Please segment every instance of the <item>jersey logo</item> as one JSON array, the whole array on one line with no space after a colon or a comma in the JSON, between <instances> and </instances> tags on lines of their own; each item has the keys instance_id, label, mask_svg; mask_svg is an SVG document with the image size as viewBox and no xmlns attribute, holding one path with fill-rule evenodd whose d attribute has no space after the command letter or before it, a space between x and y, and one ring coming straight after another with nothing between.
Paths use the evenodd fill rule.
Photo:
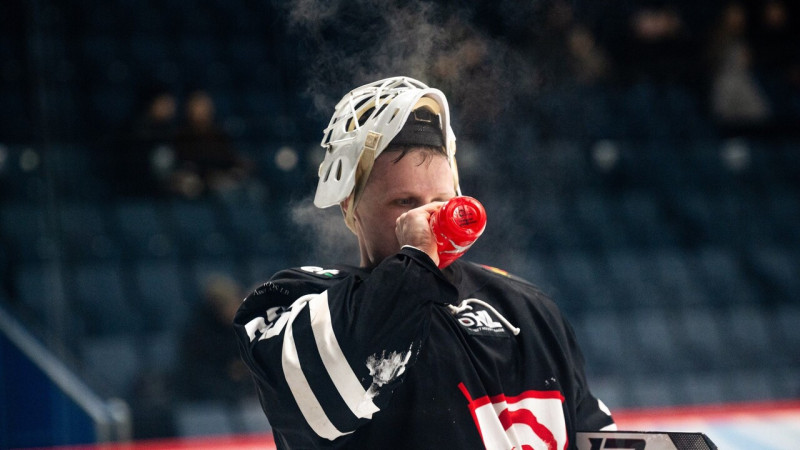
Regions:
<instances>
[{"instance_id":1,"label":"jersey logo","mask_svg":"<svg viewBox=\"0 0 800 450\"><path fill-rule=\"evenodd\" d=\"M502 324L495 319L488 310L478 307L457 313L455 316L460 325L470 334L484 336L505 336L507 333Z\"/></svg>"},{"instance_id":2,"label":"jersey logo","mask_svg":"<svg viewBox=\"0 0 800 450\"><path fill-rule=\"evenodd\" d=\"M560 391L526 391L518 395L508 397L503 394L490 397L486 396L474 399L469 394L464 383L460 383L459 388L468 400L470 410L486 449L523 450L566 450L568 445L567 429L562 406L565 400Z\"/></svg>"},{"instance_id":3,"label":"jersey logo","mask_svg":"<svg viewBox=\"0 0 800 450\"><path fill-rule=\"evenodd\" d=\"M331 278L339 274L339 270L335 269L323 269L322 267L312 266L303 266L299 268L306 272L308 272L320 276Z\"/></svg>"}]
</instances>

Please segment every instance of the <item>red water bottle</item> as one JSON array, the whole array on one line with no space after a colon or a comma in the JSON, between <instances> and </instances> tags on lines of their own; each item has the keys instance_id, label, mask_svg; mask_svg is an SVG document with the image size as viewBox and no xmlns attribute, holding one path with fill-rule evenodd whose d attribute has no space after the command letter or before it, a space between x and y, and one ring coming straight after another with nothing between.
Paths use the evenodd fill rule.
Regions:
<instances>
[{"instance_id":1,"label":"red water bottle","mask_svg":"<svg viewBox=\"0 0 800 450\"><path fill-rule=\"evenodd\" d=\"M451 199L447 202L435 213L431 215L430 220L431 229L436 239L440 261L438 267L443 268L447 266L464 254L483 232L486 224L486 212L481 203L472 197L464 196L459 196Z\"/></svg>"}]
</instances>

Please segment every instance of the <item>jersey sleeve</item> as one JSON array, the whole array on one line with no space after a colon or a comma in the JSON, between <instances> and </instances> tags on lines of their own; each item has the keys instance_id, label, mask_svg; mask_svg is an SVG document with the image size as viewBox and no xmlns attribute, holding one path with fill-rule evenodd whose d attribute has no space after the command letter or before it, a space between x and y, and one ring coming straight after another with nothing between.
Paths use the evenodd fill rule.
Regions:
<instances>
[{"instance_id":1,"label":"jersey sleeve","mask_svg":"<svg viewBox=\"0 0 800 450\"><path fill-rule=\"evenodd\" d=\"M404 248L400 253L388 258L365 277L329 271L310 273L287 271L280 273L245 299L233 322L242 356L256 379L262 404L278 439L304 448L313 446L322 439L332 441L350 434L388 406L392 391L402 381L404 373L412 367L427 337L433 304L454 302L458 293L444 278L428 256L414 248Z\"/></svg>"}]
</instances>

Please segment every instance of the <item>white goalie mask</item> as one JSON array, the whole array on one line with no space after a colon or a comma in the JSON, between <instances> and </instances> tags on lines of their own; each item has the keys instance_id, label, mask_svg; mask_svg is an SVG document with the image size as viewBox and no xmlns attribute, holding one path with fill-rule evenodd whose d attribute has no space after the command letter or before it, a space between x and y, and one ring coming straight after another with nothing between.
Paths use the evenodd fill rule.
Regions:
<instances>
[{"instance_id":1,"label":"white goalie mask","mask_svg":"<svg viewBox=\"0 0 800 450\"><path fill-rule=\"evenodd\" d=\"M339 204L352 195L350 212L353 211L371 170L373 163L402 130L413 111L428 110L427 117L439 121L435 128L443 133L441 143L444 147L452 173L455 192L460 194L455 157L455 137L450 125L450 115L446 98L440 90L432 88L417 80L407 77L393 77L371 83L352 90L336 105L334 113L325 131L321 146L326 149L325 157L319 168L319 180L314 200L316 207L323 208ZM349 227L351 218L346 218Z\"/></svg>"}]
</instances>

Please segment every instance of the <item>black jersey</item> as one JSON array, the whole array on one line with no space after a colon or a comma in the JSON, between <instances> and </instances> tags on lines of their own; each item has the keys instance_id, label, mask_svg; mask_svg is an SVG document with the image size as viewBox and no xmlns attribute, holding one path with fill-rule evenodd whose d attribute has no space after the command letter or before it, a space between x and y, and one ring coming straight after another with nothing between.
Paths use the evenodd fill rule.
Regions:
<instances>
[{"instance_id":1,"label":"black jersey","mask_svg":"<svg viewBox=\"0 0 800 450\"><path fill-rule=\"evenodd\" d=\"M564 449L573 447L576 431L608 429L614 423L607 409L589 391L584 374L583 361L572 330L555 304L532 285L496 270L459 260L441 272L424 252L407 247L369 271L351 267L304 267L279 272L248 296L238 311L234 323L242 355L253 374L263 408L271 425L278 448L519 449L523 448Z\"/></svg>"}]
</instances>

